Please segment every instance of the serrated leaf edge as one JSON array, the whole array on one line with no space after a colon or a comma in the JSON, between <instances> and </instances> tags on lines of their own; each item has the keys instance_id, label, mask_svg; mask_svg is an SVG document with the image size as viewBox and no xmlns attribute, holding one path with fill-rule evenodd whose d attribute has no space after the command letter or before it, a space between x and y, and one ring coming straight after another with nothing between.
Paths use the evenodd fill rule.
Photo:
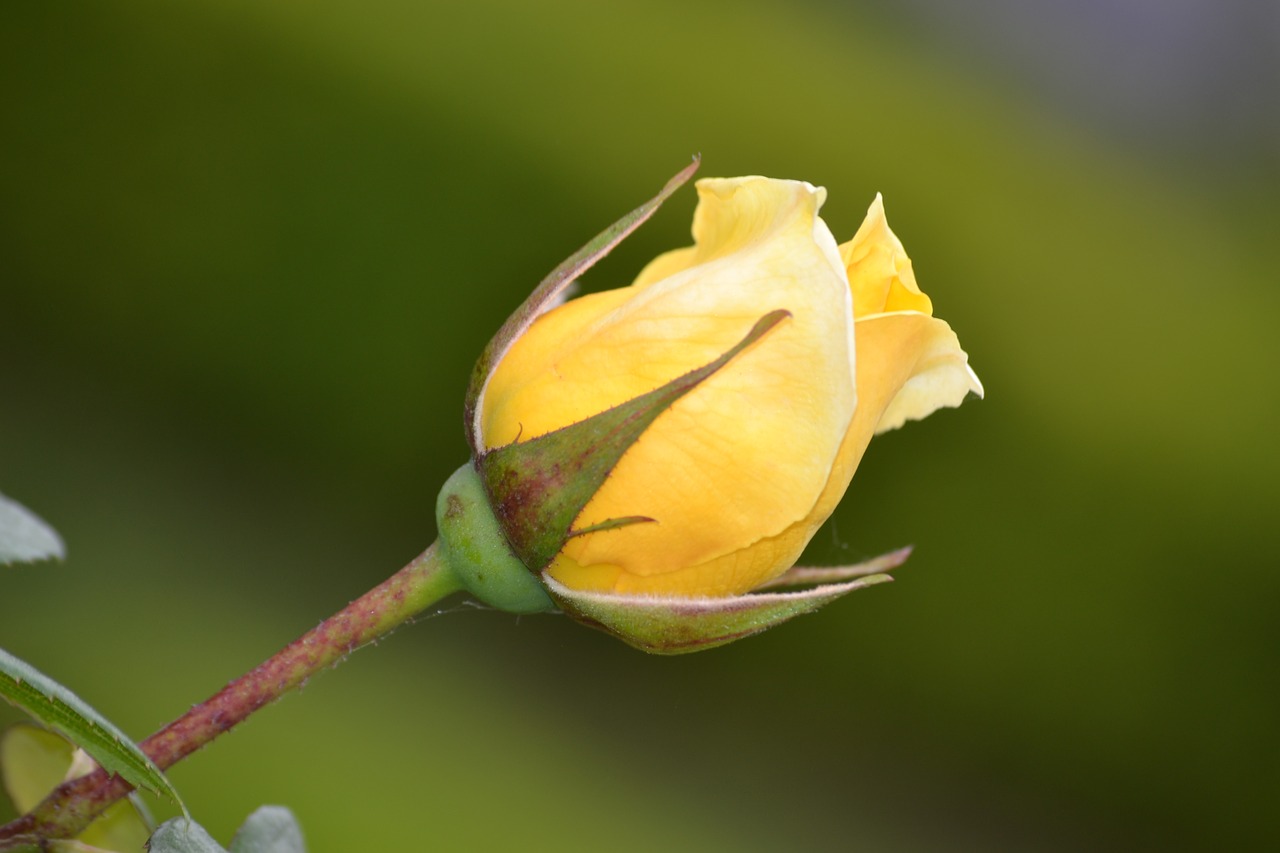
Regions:
<instances>
[{"instance_id":1,"label":"serrated leaf edge","mask_svg":"<svg viewBox=\"0 0 1280 853\"><path fill-rule=\"evenodd\" d=\"M59 732L85 751L101 766L109 772L118 774L130 784L170 798L185 810L185 806L176 791L160 769L127 735L74 693L27 663L0 648L0 696L47 726Z\"/></svg>"}]
</instances>

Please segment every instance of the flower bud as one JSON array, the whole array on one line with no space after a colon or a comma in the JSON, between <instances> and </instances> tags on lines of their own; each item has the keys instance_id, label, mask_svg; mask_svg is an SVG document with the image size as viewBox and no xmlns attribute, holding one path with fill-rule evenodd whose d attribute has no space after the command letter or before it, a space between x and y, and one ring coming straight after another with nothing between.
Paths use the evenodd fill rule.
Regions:
<instances>
[{"instance_id":1,"label":"flower bud","mask_svg":"<svg viewBox=\"0 0 1280 853\"><path fill-rule=\"evenodd\" d=\"M859 587L889 579L885 572L905 560L906 551L843 570L791 569L802 549L840 500L872 435L982 392L950 327L932 316L932 302L919 289L902 245L888 227L878 195L854 239L840 247L818 214L827 193L806 183L755 178L700 180L693 246L657 257L630 286L560 302L565 287L654 211L698 164L555 270L503 327L477 364L465 408L475 472L509 553L567 613L648 651L678 652L710 647L756 632ZM825 582L805 592L752 592L767 586Z\"/></svg>"}]
</instances>

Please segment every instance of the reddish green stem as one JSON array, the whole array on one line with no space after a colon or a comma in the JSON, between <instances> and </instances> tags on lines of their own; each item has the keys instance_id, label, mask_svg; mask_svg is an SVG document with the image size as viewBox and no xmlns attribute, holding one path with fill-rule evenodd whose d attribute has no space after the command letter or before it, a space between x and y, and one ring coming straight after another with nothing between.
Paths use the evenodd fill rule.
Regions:
<instances>
[{"instance_id":1,"label":"reddish green stem","mask_svg":"<svg viewBox=\"0 0 1280 853\"><path fill-rule=\"evenodd\" d=\"M142 742L139 747L162 769L167 768L227 731L259 709L302 684L307 678L342 661L354 650L382 636L461 587L453 572L442 562L435 543L397 573L259 665ZM40 844L42 839L69 838L78 834L102 811L133 789L127 782L101 770L64 783L28 814L0 828L0 851L21 843Z\"/></svg>"}]
</instances>

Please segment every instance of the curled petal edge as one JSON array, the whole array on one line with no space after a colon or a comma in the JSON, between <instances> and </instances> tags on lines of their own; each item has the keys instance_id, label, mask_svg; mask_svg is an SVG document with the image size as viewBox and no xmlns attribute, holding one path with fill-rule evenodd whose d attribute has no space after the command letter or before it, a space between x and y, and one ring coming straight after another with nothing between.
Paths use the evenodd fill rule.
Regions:
<instances>
[{"instance_id":1,"label":"curled petal edge","mask_svg":"<svg viewBox=\"0 0 1280 853\"><path fill-rule=\"evenodd\" d=\"M809 613L850 592L893 580L888 572L904 563L912 549L903 548L857 565L825 569L796 567L768 584L768 588L820 582L819 586L799 591L751 593L727 597L685 597L618 594L572 590L544 572L541 579L553 600L576 621L609 633L640 650L656 654L681 654L713 648L760 632L802 614Z\"/></svg>"}]
</instances>

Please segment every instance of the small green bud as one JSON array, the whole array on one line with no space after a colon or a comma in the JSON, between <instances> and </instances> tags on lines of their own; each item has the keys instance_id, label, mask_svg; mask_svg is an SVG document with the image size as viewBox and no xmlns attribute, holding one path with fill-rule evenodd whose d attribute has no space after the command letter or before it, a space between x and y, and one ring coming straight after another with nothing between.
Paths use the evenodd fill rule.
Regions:
<instances>
[{"instance_id":1,"label":"small green bud","mask_svg":"<svg viewBox=\"0 0 1280 853\"><path fill-rule=\"evenodd\" d=\"M447 480L438 497L436 511L442 558L464 589L480 601L502 610L515 613L530 613L555 610L555 605L535 575L513 554L490 505L488 497L472 462L468 461Z\"/></svg>"}]
</instances>

